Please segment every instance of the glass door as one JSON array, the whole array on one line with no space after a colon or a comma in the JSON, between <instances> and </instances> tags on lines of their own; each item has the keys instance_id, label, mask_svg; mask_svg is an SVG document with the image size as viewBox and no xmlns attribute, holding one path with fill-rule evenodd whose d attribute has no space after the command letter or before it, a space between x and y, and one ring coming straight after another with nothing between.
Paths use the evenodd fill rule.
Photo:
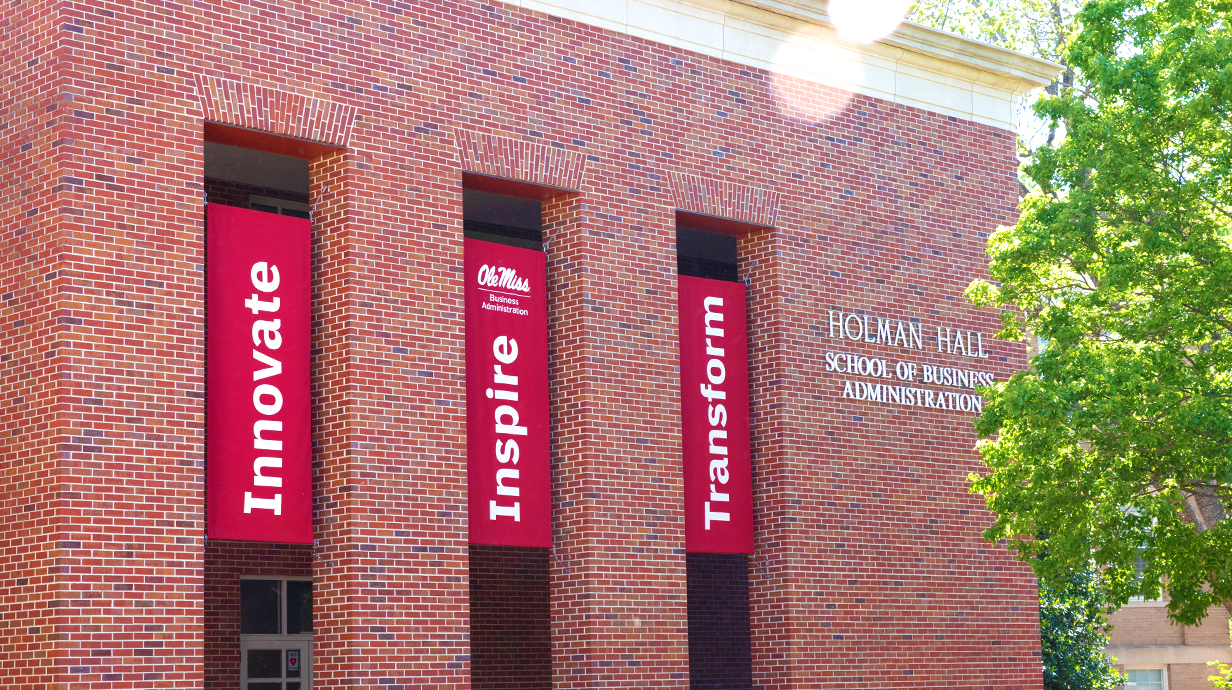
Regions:
<instances>
[{"instance_id":1,"label":"glass door","mask_svg":"<svg viewBox=\"0 0 1232 690\"><path fill-rule=\"evenodd\" d=\"M308 579L282 579L243 577L240 583L240 637L241 651L240 668L241 690L311 690L312 621L312 582Z\"/></svg>"},{"instance_id":2,"label":"glass door","mask_svg":"<svg viewBox=\"0 0 1232 690\"><path fill-rule=\"evenodd\" d=\"M308 690L311 686L311 642L305 645L303 640L284 639L278 640L270 639L246 640L241 652L242 680L241 686L247 690Z\"/></svg>"}]
</instances>

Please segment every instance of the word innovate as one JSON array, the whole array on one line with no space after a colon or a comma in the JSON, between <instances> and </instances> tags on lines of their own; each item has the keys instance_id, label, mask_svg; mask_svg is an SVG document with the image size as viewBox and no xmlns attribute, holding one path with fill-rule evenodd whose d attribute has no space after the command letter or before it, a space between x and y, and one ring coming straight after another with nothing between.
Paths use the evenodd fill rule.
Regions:
<instances>
[{"instance_id":1,"label":"word innovate","mask_svg":"<svg viewBox=\"0 0 1232 690\"><path fill-rule=\"evenodd\" d=\"M938 391L879 383L875 384L859 381L845 381L842 397L864 401L970 412L982 413L983 399L979 394L956 393L951 391Z\"/></svg>"},{"instance_id":2,"label":"word innovate","mask_svg":"<svg viewBox=\"0 0 1232 690\"><path fill-rule=\"evenodd\" d=\"M283 441L264 437L266 433L283 431L283 421L277 418L283 407L283 395L277 384L282 378L275 378L272 382L253 385L252 403L256 411L265 417L257 419L253 426L253 451L272 451L282 455ZM263 345L272 352L282 347L281 319L253 319L251 332L253 347L252 358L264 366L253 371L252 378L254 382L282 375L282 363L278 360L254 347ZM283 457L260 456L255 458L252 466L254 487L282 488L283 479L276 470L283 468ZM250 271L251 283L256 290L267 294L276 291L281 281L278 267L263 261L252 264ZM282 493L274 493L273 498L256 498L251 490L244 493L243 512L248 514L255 510L270 510L275 515L282 515ZM263 313L277 314L281 305L281 297L274 295L270 301L262 301L256 292L243 302L255 317Z\"/></svg>"},{"instance_id":3,"label":"word innovate","mask_svg":"<svg viewBox=\"0 0 1232 690\"><path fill-rule=\"evenodd\" d=\"M920 350L924 349L924 326L917 322L905 321L861 314L830 310L828 314L829 332L831 338L845 338L853 341L887 345ZM990 354L983 349L982 333L936 326L936 352L962 355L975 358L987 358Z\"/></svg>"}]
</instances>

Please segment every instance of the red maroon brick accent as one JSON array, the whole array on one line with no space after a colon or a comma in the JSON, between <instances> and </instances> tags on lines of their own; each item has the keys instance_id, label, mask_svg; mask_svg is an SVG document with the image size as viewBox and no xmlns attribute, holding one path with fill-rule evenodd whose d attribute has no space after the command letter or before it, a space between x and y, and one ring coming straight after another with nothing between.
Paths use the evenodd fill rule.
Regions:
<instances>
[{"instance_id":1,"label":"red maroon brick accent","mask_svg":"<svg viewBox=\"0 0 1232 690\"><path fill-rule=\"evenodd\" d=\"M238 689L240 676L240 575L267 576L271 579L310 576L312 572L312 549L309 545L281 544L212 540L207 543L205 555L204 614L204 689L209 690Z\"/></svg>"},{"instance_id":2,"label":"red maroon brick accent","mask_svg":"<svg viewBox=\"0 0 1232 690\"><path fill-rule=\"evenodd\" d=\"M779 194L775 191L750 187L732 182L671 171L669 175L669 187L675 208L685 211L762 226L774 226L776 218Z\"/></svg>"},{"instance_id":3,"label":"red maroon brick accent","mask_svg":"<svg viewBox=\"0 0 1232 690\"><path fill-rule=\"evenodd\" d=\"M469 548L471 675L472 687L481 690L531 690L550 687L552 662L549 593L549 549L529 547L511 547L471 544Z\"/></svg>"},{"instance_id":4,"label":"red maroon brick accent","mask_svg":"<svg viewBox=\"0 0 1232 690\"><path fill-rule=\"evenodd\" d=\"M462 170L554 187L575 190L580 188L584 176L585 158L581 151L547 146L489 134L482 134L459 129L456 134Z\"/></svg>"},{"instance_id":5,"label":"red maroon brick accent","mask_svg":"<svg viewBox=\"0 0 1232 690\"><path fill-rule=\"evenodd\" d=\"M208 102L198 76L299 94L356 111L346 151L313 161L314 341L313 345L316 638L317 687L464 688L469 686L460 165L457 130L498 136L586 158L579 194L547 203L555 541L550 563L554 688L683 687L689 683L680 457L672 172L777 193L775 223L741 238L742 275L748 277L757 549L749 565L754 683L764 689L847 687L1040 688L1035 588L1029 570L978 536L990 519L964 480L978 465L968 413L870 405L840 398L841 380L818 365L825 350L898 353L829 340L824 313L835 306L992 333L997 315L969 308L960 294L971 277L983 274L985 235L1014 218L1016 160L1013 133L780 76L794 98L846 105L825 122L799 120L779 106L767 72L501 4L428 0L407 4L201 3L148 5L108 0L21 7L2 36L6 80L0 135L8 173L0 185L0 293L4 498L0 505L4 568L0 685L86 689L201 687L205 678L203 420L204 370L202 140ZM986 341L999 377L1024 365L1022 347ZM226 109L277 132L280 114ZM919 352L916 362L949 363L950 357Z\"/></svg>"},{"instance_id":6,"label":"red maroon brick accent","mask_svg":"<svg viewBox=\"0 0 1232 690\"><path fill-rule=\"evenodd\" d=\"M229 80L200 75L199 82L203 119L282 135L323 142L345 147L349 141L356 112L355 106Z\"/></svg>"}]
</instances>

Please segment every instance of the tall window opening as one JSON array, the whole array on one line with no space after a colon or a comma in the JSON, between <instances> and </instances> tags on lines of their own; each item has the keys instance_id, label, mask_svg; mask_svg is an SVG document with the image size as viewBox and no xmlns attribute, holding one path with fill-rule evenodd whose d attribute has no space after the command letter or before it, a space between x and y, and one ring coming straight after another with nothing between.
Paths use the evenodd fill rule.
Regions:
<instances>
[{"instance_id":1,"label":"tall window opening","mask_svg":"<svg viewBox=\"0 0 1232 690\"><path fill-rule=\"evenodd\" d=\"M246 690L309 690L312 686L313 593L311 545L217 539L210 538L205 551L205 643L204 674L206 687ZM204 129L204 189L207 215L211 207L229 206L306 219L310 210L309 185L310 159L338 150L330 146L207 122Z\"/></svg>"},{"instance_id":2,"label":"tall window opening","mask_svg":"<svg viewBox=\"0 0 1232 690\"><path fill-rule=\"evenodd\" d=\"M747 689L752 688L748 566L748 555L741 553L691 553L686 554L690 687L696 690ZM737 237L681 225L678 218L676 237L679 275L733 282L738 280Z\"/></svg>"},{"instance_id":3,"label":"tall window opening","mask_svg":"<svg viewBox=\"0 0 1232 690\"><path fill-rule=\"evenodd\" d=\"M477 690L534 690L551 688L551 657L548 548L538 547L504 546L471 543L469 547L471 686ZM542 206L541 201L464 188L463 199L464 235L468 238L542 252Z\"/></svg>"}]
</instances>

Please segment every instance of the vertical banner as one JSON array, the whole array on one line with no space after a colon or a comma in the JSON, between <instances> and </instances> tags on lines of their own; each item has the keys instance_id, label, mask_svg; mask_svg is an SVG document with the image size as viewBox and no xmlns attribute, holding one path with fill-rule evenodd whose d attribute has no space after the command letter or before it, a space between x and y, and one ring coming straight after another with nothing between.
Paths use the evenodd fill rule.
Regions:
<instances>
[{"instance_id":1,"label":"vertical banner","mask_svg":"<svg viewBox=\"0 0 1232 690\"><path fill-rule=\"evenodd\" d=\"M207 533L210 538L273 542L312 543L310 413L310 220L212 204L207 206Z\"/></svg>"},{"instance_id":2,"label":"vertical banner","mask_svg":"<svg viewBox=\"0 0 1232 690\"><path fill-rule=\"evenodd\" d=\"M467 461L469 508L469 542L474 544L551 547L551 484L549 449L546 295L546 269L544 252L466 238L464 242L467 408Z\"/></svg>"},{"instance_id":3,"label":"vertical banner","mask_svg":"<svg viewBox=\"0 0 1232 690\"><path fill-rule=\"evenodd\" d=\"M682 436L686 546L686 552L753 553L753 522L750 455L745 288L744 284L680 275L679 280L679 318Z\"/></svg>"}]
</instances>

